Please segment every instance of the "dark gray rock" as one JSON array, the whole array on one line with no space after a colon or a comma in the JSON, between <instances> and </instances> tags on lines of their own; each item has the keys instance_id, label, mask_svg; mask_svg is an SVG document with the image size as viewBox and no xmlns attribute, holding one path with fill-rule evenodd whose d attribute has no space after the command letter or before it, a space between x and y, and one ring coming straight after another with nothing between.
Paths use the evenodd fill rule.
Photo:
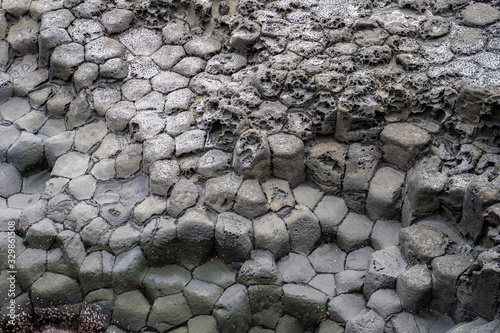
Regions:
<instances>
[{"instance_id":1,"label":"dark gray rock","mask_svg":"<svg viewBox=\"0 0 500 333\"><path fill-rule=\"evenodd\" d=\"M406 312L401 312L392 317L387 326L389 330L390 328L394 332L402 331L414 333L420 332L420 330L415 319L415 316L410 313Z\"/></svg>"},{"instance_id":2,"label":"dark gray rock","mask_svg":"<svg viewBox=\"0 0 500 333\"><path fill-rule=\"evenodd\" d=\"M243 177L251 178L255 178L261 181L268 179L271 175L271 154L266 135L260 131L253 129L249 129L242 133L238 139L234 148L233 159L233 167L235 171Z\"/></svg>"},{"instance_id":3,"label":"dark gray rock","mask_svg":"<svg viewBox=\"0 0 500 333\"><path fill-rule=\"evenodd\" d=\"M400 234L400 244L407 257L412 260L416 260L425 263L430 263L432 259L444 255L449 242L448 238L441 231L422 225L413 225L409 227L401 229Z\"/></svg>"},{"instance_id":4,"label":"dark gray rock","mask_svg":"<svg viewBox=\"0 0 500 333\"><path fill-rule=\"evenodd\" d=\"M80 265L79 278L80 284L85 294L97 289L111 287L112 275L112 271L115 260L114 256L108 252L104 251L97 251L89 254L83 261L81 267Z\"/></svg>"},{"instance_id":5,"label":"dark gray rock","mask_svg":"<svg viewBox=\"0 0 500 333\"><path fill-rule=\"evenodd\" d=\"M305 284L309 282L316 274L316 273L307 257L293 252L279 261L277 266L280 273L283 278L283 281L288 283Z\"/></svg>"},{"instance_id":6,"label":"dark gray rock","mask_svg":"<svg viewBox=\"0 0 500 333\"><path fill-rule=\"evenodd\" d=\"M117 293L121 293L139 288L139 283L143 280L146 273L147 265L146 259L139 246L132 249L117 256L113 267L112 278L112 284L114 289Z\"/></svg>"},{"instance_id":7,"label":"dark gray rock","mask_svg":"<svg viewBox=\"0 0 500 333\"><path fill-rule=\"evenodd\" d=\"M17 169L13 165L6 163L0 163L0 196L6 198L21 191L22 187L23 179L21 175Z\"/></svg>"},{"instance_id":8,"label":"dark gray rock","mask_svg":"<svg viewBox=\"0 0 500 333\"><path fill-rule=\"evenodd\" d=\"M361 292L363 286L366 273L365 271L345 270L335 275L335 281L336 291L338 295L340 294L357 292Z\"/></svg>"},{"instance_id":9,"label":"dark gray rock","mask_svg":"<svg viewBox=\"0 0 500 333\"><path fill-rule=\"evenodd\" d=\"M33 167L37 166L42 162L43 158L43 147L44 143L42 138L33 134L25 132L22 132L15 142L12 144L7 153L7 161L16 167L20 172L24 172Z\"/></svg>"},{"instance_id":10,"label":"dark gray rock","mask_svg":"<svg viewBox=\"0 0 500 333\"><path fill-rule=\"evenodd\" d=\"M194 279L184 288L184 294L189 304L194 315L204 315L211 314L215 304L224 291L222 287L214 284L205 282L195 279Z\"/></svg>"},{"instance_id":11,"label":"dark gray rock","mask_svg":"<svg viewBox=\"0 0 500 333\"><path fill-rule=\"evenodd\" d=\"M77 19L72 22L72 25L67 29L72 38L74 42L81 44L85 44L100 37L104 36L105 32L103 26L96 21L88 19Z\"/></svg>"},{"instance_id":12,"label":"dark gray rock","mask_svg":"<svg viewBox=\"0 0 500 333\"><path fill-rule=\"evenodd\" d=\"M438 257L432 260L432 299L431 306L439 311L443 313L451 313L455 303L455 298L457 287L457 282L460 276L469 268L473 261L471 255L461 254L455 254Z\"/></svg>"},{"instance_id":13,"label":"dark gray rock","mask_svg":"<svg viewBox=\"0 0 500 333\"><path fill-rule=\"evenodd\" d=\"M25 290L31 287L34 282L46 272L45 264L47 252L43 250L28 248L16 257L15 268L16 272L15 275L21 288Z\"/></svg>"},{"instance_id":14,"label":"dark gray rock","mask_svg":"<svg viewBox=\"0 0 500 333\"><path fill-rule=\"evenodd\" d=\"M185 286L191 281L191 275L189 271L177 265L169 265L162 267L153 267L149 268L143 280L145 287L144 293L152 303L156 298L179 293L183 291Z\"/></svg>"},{"instance_id":15,"label":"dark gray rock","mask_svg":"<svg viewBox=\"0 0 500 333\"><path fill-rule=\"evenodd\" d=\"M194 37L191 33L189 23L183 20L179 19L173 19L172 21L168 22L162 30L163 39L165 44L183 45Z\"/></svg>"},{"instance_id":16,"label":"dark gray rock","mask_svg":"<svg viewBox=\"0 0 500 333\"><path fill-rule=\"evenodd\" d=\"M296 206L289 215L284 218L284 221L287 227L289 233L291 250L302 254L307 255L314 249L319 242L321 235L321 230L319 222L317 218L307 207L301 206Z\"/></svg>"},{"instance_id":17,"label":"dark gray rock","mask_svg":"<svg viewBox=\"0 0 500 333\"><path fill-rule=\"evenodd\" d=\"M279 321L276 327L276 332L279 333L288 333L286 332L295 333L303 333L304 329L301 322L296 318L289 315L285 314Z\"/></svg>"},{"instance_id":18,"label":"dark gray rock","mask_svg":"<svg viewBox=\"0 0 500 333\"><path fill-rule=\"evenodd\" d=\"M385 322L379 315L372 310L368 311L365 311L357 315L347 322L345 331L346 333L367 332L365 333L371 332L375 333L376 332L380 332L384 330Z\"/></svg>"},{"instance_id":19,"label":"dark gray rock","mask_svg":"<svg viewBox=\"0 0 500 333\"><path fill-rule=\"evenodd\" d=\"M310 281L309 281L308 285L314 288L319 290L327 295L327 296L332 297L336 295L336 291L335 280L334 274L318 274Z\"/></svg>"},{"instance_id":20,"label":"dark gray rock","mask_svg":"<svg viewBox=\"0 0 500 333\"><path fill-rule=\"evenodd\" d=\"M167 133L162 133L154 137L147 139L143 142L143 171L147 173L149 171L150 165L159 160L167 159L172 157L175 149L175 142Z\"/></svg>"},{"instance_id":21,"label":"dark gray rock","mask_svg":"<svg viewBox=\"0 0 500 333\"><path fill-rule=\"evenodd\" d=\"M323 293L310 287L306 286L291 284L286 284L283 286L284 300L284 310L300 320L306 327L313 327L317 325L325 314L327 310L326 308L328 297Z\"/></svg>"},{"instance_id":22,"label":"dark gray rock","mask_svg":"<svg viewBox=\"0 0 500 333\"><path fill-rule=\"evenodd\" d=\"M284 221L279 216L273 213L269 213L258 218L253 221L253 229L254 233L255 249L266 250L274 254L275 258L278 259L289 253L290 249L289 236Z\"/></svg>"},{"instance_id":23,"label":"dark gray rock","mask_svg":"<svg viewBox=\"0 0 500 333\"><path fill-rule=\"evenodd\" d=\"M347 255L345 266L346 269L363 271L367 269L369 260L371 255L375 251L370 247L364 247L357 250L353 251Z\"/></svg>"},{"instance_id":24,"label":"dark gray rock","mask_svg":"<svg viewBox=\"0 0 500 333\"><path fill-rule=\"evenodd\" d=\"M13 49L22 55L29 54L36 54L38 51L38 47L37 43L38 39L39 24L34 20L27 17L23 17L16 23L10 27L8 34L6 38L12 48Z\"/></svg>"},{"instance_id":25,"label":"dark gray rock","mask_svg":"<svg viewBox=\"0 0 500 333\"><path fill-rule=\"evenodd\" d=\"M89 62L93 62L99 64L101 64L112 58L121 58L125 53L125 47L119 42L111 38L107 37L101 37L88 43L85 47L85 60Z\"/></svg>"},{"instance_id":26,"label":"dark gray rock","mask_svg":"<svg viewBox=\"0 0 500 333\"><path fill-rule=\"evenodd\" d=\"M476 3L465 8L460 14L464 23L471 26L483 26L491 24L499 20L500 18L500 11L491 6L487 4L481 3Z\"/></svg>"},{"instance_id":27,"label":"dark gray rock","mask_svg":"<svg viewBox=\"0 0 500 333\"><path fill-rule=\"evenodd\" d=\"M18 76L13 81L13 91L15 95L20 96L26 96L31 92L35 90L35 88L47 81L49 75L49 71L43 68L33 71L24 72Z\"/></svg>"},{"instance_id":28,"label":"dark gray rock","mask_svg":"<svg viewBox=\"0 0 500 333\"><path fill-rule=\"evenodd\" d=\"M371 257L369 263L363 291L366 296L369 297L377 290L383 288L390 288L394 289L396 286L396 280L398 276L407 270L407 263L400 250L397 246L393 246L374 252Z\"/></svg>"},{"instance_id":29,"label":"dark gray rock","mask_svg":"<svg viewBox=\"0 0 500 333\"><path fill-rule=\"evenodd\" d=\"M69 110L69 104L73 101L74 97L70 90L62 88L56 91L54 95L50 97L46 105L47 107L48 114L57 117L63 117Z\"/></svg>"},{"instance_id":30,"label":"dark gray rock","mask_svg":"<svg viewBox=\"0 0 500 333\"><path fill-rule=\"evenodd\" d=\"M215 230L216 249L218 256L227 263L238 262L244 261L253 248L253 227L251 221L237 214L229 212L225 212L218 215Z\"/></svg>"},{"instance_id":31,"label":"dark gray rock","mask_svg":"<svg viewBox=\"0 0 500 333\"><path fill-rule=\"evenodd\" d=\"M413 313L420 311L423 307L427 306L430 301L431 295L432 281L431 274L425 265L416 265L400 275L397 279L397 284L396 289L404 310Z\"/></svg>"},{"instance_id":32,"label":"dark gray rock","mask_svg":"<svg viewBox=\"0 0 500 333\"><path fill-rule=\"evenodd\" d=\"M225 212L232 209L235 201L237 192L243 182L243 178L233 173L228 173L226 175L209 179L206 183L205 196L205 205L220 213L221 212Z\"/></svg>"},{"instance_id":33,"label":"dark gray rock","mask_svg":"<svg viewBox=\"0 0 500 333\"><path fill-rule=\"evenodd\" d=\"M139 243L141 229L130 223L127 223L126 225L116 228L111 235L109 239L109 247L112 252L117 255L136 247Z\"/></svg>"},{"instance_id":34,"label":"dark gray rock","mask_svg":"<svg viewBox=\"0 0 500 333\"><path fill-rule=\"evenodd\" d=\"M249 300L247 289L242 284L235 284L224 291L224 292L216 303L214 307L213 315L216 319L222 333L228 333L233 332L236 330L249 331L252 315Z\"/></svg>"},{"instance_id":35,"label":"dark gray rock","mask_svg":"<svg viewBox=\"0 0 500 333\"><path fill-rule=\"evenodd\" d=\"M58 232L54 224L51 220L47 219L43 219L43 220L32 225L28 230L26 234L26 238L28 242L31 247L39 249L48 250L52 246L55 241Z\"/></svg>"},{"instance_id":36,"label":"dark gray rock","mask_svg":"<svg viewBox=\"0 0 500 333\"><path fill-rule=\"evenodd\" d=\"M208 216L204 210L194 208L187 211L177 220L177 235L179 242L179 261L188 268L191 269L205 261L212 255L214 249L215 233L215 229L213 221Z\"/></svg>"},{"instance_id":37,"label":"dark gray rock","mask_svg":"<svg viewBox=\"0 0 500 333\"><path fill-rule=\"evenodd\" d=\"M42 66L48 66L51 53L54 51L54 48L63 44L72 42L73 41L66 30L62 28L51 27L51 28L43 30L40 33L38 42L39 52L39 64Z\"/></svg>"},{"instance_id":38,"label":"dark gray rock","mask_svg":"<svg viewBox=\"0 0 500 333\"><path fill-rule=\"evenodd\" d=\"M460 278L457 285L457 297L462 306L466 309L468 309L489 320L493 320L496 312L498 291L493 292L500 280L498 268L498 245L483 252L478 256L477 263L468 269Z\"/></svg>"},{"instance_id":39,"label":"dark gray rock","mask_svg":"<svg viewBox=\"0 0 500 333\"><path fill-rule=\"evenodd\" d=\"M205 315L202 315L191 318L188 322L187 328L188 332L198 332L217 333L219 332L217 326L216 320L211 316Z\"/></svg>"},{"instance_id":40,"label":"dark gray rock","mask_svg":"<svg viewBox=\"0 0 500 333\"><path fill-rule=\"evenodd\" d=\"M309 260L313 266L316 272L321 273L338 273L344 270L344 264L346 256L345 252L340 249L334 244L322 244L308 256Z\"/></svg>"},{"instance_id":41,"label":"dark gray rock","mask_svg":"<svg viewBox=\"0 0 500 333\"><path fill-rule=\"evenodd\" d=\"M373 220L380 218L390 219L398 217L400 213L402 189L405 174L395 169L388 167L383 167L376 172L370 184L366 204L367 216Z\"/></svg>"},{"instance_id":42,"label":"dark gray rock","mask_svg":"<svg viewBox=\"0 0 500 333\"><path fill-rule=\"evenodd\" d=\"M376 250L380 250L393 245L399 245L399 233L401 229L401 224L399 221L385 220L378 220L375 224L372 232L371 239L372 247Z\"/></svg>"},{"instance_id":43,"label":"dark gray rock","mask_svg":"<svg viewBox=\"0 0 500 333\"><path fill-rule=\"evenodd\" d=\"M47 272L34 282L30 289L31 296L33 300L33 306L36 308L44 308L61 305L62 304L74 304L82 301L82 296L80 288L76 280L64 275Z\"/></svg>"},{"instance_id":44,"label":"dark gray rock","mask_svg":"<svg viewBox=\"0 0 500 333\"><path fill-rule=\"evenodd\" d=\"M101 329L110 325L114 303L116 298L116 296L112 290L108 289L99 289L88 294L83 301L80 315L83 325L88 325L97 329Z\"/></svg>"},{"instance_id":45,"label":"dark gray rock","mask_svg":"<svg viewBox=\"0 0 500 333\"><path fill-rule=\"evenodd\" d=\"M160 217L149 222L144 229L141 236L141 247L147 259L150 266L155 266L175 263L176 261L178 250L178 243L175 220L169 217Z\"/></svg>"},{"instance_id":46,"label":"dark gray rock","mask_svg":"<svg viewBox=\"0 0 500 333\"><path fill-rule=\"evenodd\" d=\"M94 104L95 111L101 116L105 116L107 110L116 103L120 102L121 98L121 94L120 90L114 87L103 87L101 88L96 88L92 91L92 95Z\"/></svg>"},{"instance_id":47,"label":"dark gray rock","mask_svg":"<svg viewBox=\"0 0 500 333\"><path fill-rule=\"evenodd\" d=\"M289 211L290 208L294 206L295 201L294 200L293 195L288 182L280 179L271 179L262 184L262 188L267 198L269 205L270 209L275 212L278 212L284 208L284 211Z\"/></svg>"},{"instance_id":48,"label":"dark gray rock","mask_svg":"<svg viewBox=\"0 0 500 333\"><path fill-rule=\"evenodd\" d=\"M343 199L342 198L328 195L325 195L314 210L314 214L318 217L320 223L322 235L325 240L330 241L334 241L338 230L338 227L347 214L348 213L348 209Z\"/></svg>"},{"instance_id":49,"label":"dark gray rock","mask_svg":"<svg viewBox=\"0 0 500 333\"><path fill-rule=\"evenodd\" d=\"M253 322L264 327L275 328L280 318L283 314L283 308L282 299L283 293L281 287L270 285L255 285L248 288L250 304L253 316Z\"/></svg>"},{"instance_id":50,"label":"dark gray rock","mask_svg":"<svg viewBox=\"0 0 500 333\"><path fill-rule=\"evenodd\" d=\"M192 317L192 313L186 300L182 294L176 294L174 295L160 297L155 300L148 318L148 326L163 332L188 321Z\"/></svg>"},{"instance_id":51,"label":"dark gray rock","mask_svg":"<svg viewBox=\"0 0 500 333\"><path fill-rule=\"evenodd\" d=\"M293 186L297 185L305 179L305 164L304 145L302 141L294 136L285 134L276 134L268 138L269 142L269 145L272 155L273 173L275 177L282 178L288 181Z\"/></svg>"},{"instance_id":52,"label":"dark gray rock","mask_svg":"<svg viewBox=\"0 0 500 333\"><path fill-rule=\"evenodd\" d=\"M366 216L354 213L349 213L344 220L340 226L337 235L339 244L343 249L347 251L351 251L356 249L364 245L368 245L373 224Z\"/></svg>"},{"instance_id":53,"label":"dark gray rock","mask_svg":"<svg viewBox=\"0 0 500 333\"><path fill-rule=\"evenodd\" d=\"M71 23L75 18L71 12L67 9L58 9L60 10L50 11L42 14L41 19L41 24L40 29L42 30L50 28L61 28L66 29Z\"/></svg>"},{"instance_id":54,"label":"dark gray rock","mask_svg":"<svg viewBox=\"0 0 500 333\"><path fill-rule=\"evenodd\" d=\"M396 313L401 312L402 308L401 302L396 291L392 289L381 289L373 293L370 298L366 306L379 314L382 318L387 318Z\"/></svg>"},{"instance_id":55,"label":"dark gray rock","mask_svg":"<svg viewBox=\"0 0 500 333\"><path fill-rule=\"evenodd\" d=\"M128 101L122 101L113 106L106 111L106 123L109 129L117 131L122 131L126 129L130 121L136 114L136 109L133 103Z\"/></svg>"},{"instance_id":56,"label":"dark gray rock","mask_svg":"<svg viewBox=\"0 0 500 333\"><path fill-rule=\"evenodd\" d=\"M444 189L448 179L447 176L439 172L431 170L427 171L424 167L417 166L409 172L407 176L404 195L405 199L402 210L402 225L405 227L409 226L416 218L430 215L439 209L439 201L435 199L437 195L441 194Z\"/></svg>"},{"instance_id":57,"label":"dark gray rock","mask_svg":"<svg viewBox=\"0 0 500 333\"><path fill-rule=\"evenodd\" d=\"M263 214L267 212L270 208L264 193L262 189L259 184L258 180L254 179L247 179L249 180L244 180L238 191L233 209L237 213L242 215L248 218L254 218Z\"/></svg>"},{"instance_id":58,"label":"dark gray rock","mask_svg":"<svg viewBox=\"0 0 500 333\"><path fill-rule=\"evenodd\" d=\"M431 138L428 132L414 125L405 123L388 124L381 133L383 159L389 163L401 169L405 170L411 161L431 139Z\"/></svg>"},{"instance_id":59,"label":"dark gray rock","mask_svg":"<svg viewBox=\"0 0 500 333\"><path fill-rule=\"evenodd\" d=\"M330 314L330 318L338 322L344 323L350 320L366 309L366 303L364 298L362 294L354 293L352 294L343 294L335 297L330 300L328 306L328 310Z\"/></svg>"},{"instance_id":60,"label":"dark gray rock","mask_svg":"<svg viewBox=\"0 0 500 333\"><path fill-rule=\"evenodd\" d=\"M113 309L112 322L127 330L138 331L146 326L146 321L151 307L148 301L139 290L134 290L117 295Z\"/></svg>"},{"instance_id":61,"label":"dark gray rock","mask_svg":"<svg viewBox=\"0 0 500 333\"><path fill-rule=\"evenodd\" d=\"M307 159L307 166L311 179L319 188L327 193L336 194L340 192L341 182L344 173L345 165L345 156L347 152L347 148L339 143L333 142L325 142L315 145L309 149Z\"/></svg>"},{"instance_id":62,"label":"dark gray rock","mask_svg":"<svg viewBox=\"0 0 500 333\"><path fill-rule=\"evenodd\" d=\"M314 187L309 185L304 184L300 185L293 189L293 194L296 201L298 205L307 206L310 210L314 210L322 198L324 194L319 190Z\"/></svg>"},{"instance_id":63,"label":"dark gray rock","mask_svg":"<svg viewBox=\"0 0 500 333\"><path fill-rule=\"evenodd\" d=\"M9 148L17 139L20 135L20 132L15 128L17 127L10 125L12 126L0 126L0 135L1 135L3 139L1 143L0 144L0 155L1 157L5 157Z\"/></svg>"},{"instance_id":64,"label":"dark gray rock","mask_svg":"<svg viewBox=\"0 0 500 333\"><path fill-rule=\"evenodd\" d=\"M274 256L269 252L260 250L256 250L251 252L249 259L245 261L239 271L237 281L247 286L260 284L265 285L280 285L282 281L280 274L276 266Z\"/></svg>"}]
</instances>

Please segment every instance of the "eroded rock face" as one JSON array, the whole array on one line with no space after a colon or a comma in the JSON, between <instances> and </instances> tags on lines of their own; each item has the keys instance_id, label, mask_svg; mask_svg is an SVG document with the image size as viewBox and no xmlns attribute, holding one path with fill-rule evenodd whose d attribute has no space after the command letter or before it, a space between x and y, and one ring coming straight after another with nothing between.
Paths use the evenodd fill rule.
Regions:
<instances>
[{"instance_id":1,"label":"eroded rock face","mask_svg":"<svg viewBox=\"0 0 500 333\"><path fill-rule=\"evenodd\" d=\"M500 117L500 14L498 2L472 3L462 0L421 0L379 1L192 1L0 0L0 184L0 248L16 250L16 267L9 267L9 251L0 251L1 331L9 332L9 300L16 300L18 313L40 316L74 316L93 331L257 332L341 331L344 325L346 332L492 330L499 310L497 257L500 240ZM426 311L429 307L461 321L484 318L455 326L451 318ZM16 269L16 279L8 280L9 270Z\"/></svg>"}]
</instances>

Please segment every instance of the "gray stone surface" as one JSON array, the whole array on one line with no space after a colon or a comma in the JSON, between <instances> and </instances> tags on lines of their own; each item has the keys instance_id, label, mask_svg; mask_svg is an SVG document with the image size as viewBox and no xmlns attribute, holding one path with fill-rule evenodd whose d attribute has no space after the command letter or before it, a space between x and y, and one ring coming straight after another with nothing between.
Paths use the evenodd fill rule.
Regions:
<instances>
[{"instance_id":1,"label":"gray stone surface","mask_svg":"<svg viewBox=\"0 0 500 333\"><path fill-rule=\"evenodd\" d=\"M396 313L401 312L402 308L401 302L398 296L396 291L392 289L381 289L373 293L370 298L366 306L379 314L383 318L387 318Z\"/></svg>"},{"instance_id":2,"label":"gray stone surface","mask_svg":"<svg viewBox=\"0 0 500 333\"><path fill-rule=\"evenodd\" d=\"M21 175L17 169L13 165L6 163L0 163L0 196L6 198L20 191L21 191L22 185L23 180Z\"/></svg>"},{"instance_id":3,"label":"gray stone surface","mask_svg":"<svg viewBox=\"0 0 500 333\"><path fill-rule=\"evenodd\" d=\"M314 327L319 323L322 317L326 312L326 306L328 298L324 293L307 286L292 284L286 284L283 286L284 300L284 310L300 320L305 327Z\"/></svg>"},{"instance_id":4,"label":"gray stone surface","mask_svg":"<svg viewBox=\"0 0 500 333\"><path fill-rule=\"evenodd\" d=\"M13 165L21 172L27 171L29 168L34 167L41 163L43 158L43 146L44 142L42 138L33 134L25 132L22 132L15 142L11 145L7 153L7 161Z\"/></svg>"},{"instance_id":5,"label":"gray stone surface","mask_svg":"<svg viewBox=\"0 0 500 333\"><path fill-rule=\"evenodd\" d=\"M402 227L400 221L388 220L377 220L373 228L371 239L372 247L376 250L380 250L393 245L399 245L399 233Z\"/></svg>"},{"instance_id":6,"label":"gray stone surface","mask_svg":"<svg viewBox=\"0 0 500 333\"><path fill-rule=\"evenodd\" d=\"M118 295L115 302L113 310L112 322L128 330L132 330L137 331L146 326L146 321L151 307L149 303L142 293L136 289L132 291L126 292Z\"/></svg>"},{"instance_id":7,"label":"gray stone surface","mask_svg":"<svg viewBox=\"0 0 500 333\"><path fill-rule=\"evenodd\" d=\"M305 255L298 254L291 252L289 255L283 258L278 262L277 266L280 273L283 278L283 281L287 283L304 284L308 283L316 274L315 270Z\"/></svg>"},{"instance_id":8,"label":"gray stone surface","mask_svg":"<svg viewBox=\"0 0 500 333\"><path fill-rule=\"evenodd\" d=\"M359 314L347 322L346 327L346 332L380 332L384 329L385 322L375 311L371 310L369 311L365 311Z\"/></svg>"},{"instance_id":9,"label":"gray stone surface","mask_svg":"<svg viewBox=\"0 0 500 333\"><path fill-rule=\"evenodd\" d=\"M337 296L331 299L328 304L328 310L330 314L330 318L338 322L343 323L347 322L356 316L360 313L365 310L366 306L365 300L362 294L356 293L351 294L345 294Z\"/></svg>"},{"instance_id":10,"label":"gray stone surface","mask_svg":"<svg viewBox=\"0 0 500 333\"><path fill-rule=\"evenodd\" d=\"M287 227L290 239L290 246L291 250L301 254L308 255L315 247L319 242L321 234L320 224L317 218L307 207L301 206L296 206L289 215L284 218L284 221Z\"/></svg>"},{"instance_id":11,"label":"gray stone surface","mask_svg":"<svg viewBox=\"0 0 500 333\"><path fill-rule=\"evenodd\" d=\"M226 175L209 179L206 183L205 196L205 205L219 213L231 210L234 204L238 190L243 181L243 178L233 173L228 173Z\"/></svg>"},{"instance_id":12,"label":"gray stone surface","mask_svg":"<svg viewBox=\"0 0 500 333\"><path fill-rule=\"evenodd\" d=\"M404 310L412 313L416 313L424 307L428 305L431 297L432 281L431 274L425 265L416 265L400 275L397 279L396 289Z\"/></svg>"},{"instance_id":13,"label":"gray stone surface","mask_svg":"<svg viewBox=\"0 0 500 333\"><path fill-rule=\"evenodd\" d=\"M400 242L403 250L410 259L428 263L434 258L445 254L449 241L445 234L438 230L421 225L413 225L409 227L401 229L400 234Z\"/></svg>"},{"instance_id":14,"label":"gray stone surface","mask_svg":"<svg viewBox=\"0 0 500 333\"><path fill-rule=\"evenodd\" d=\"M235 213L225 212L218 215L215 230L216 251L219 257L227 263L244 261L245 259L253 248L253 226L251 221Z\"/></svg>"},{"instance_id":15,"label":"gray stone surface","mask_svg":"<svg viewBox=\"0 0 500 333\"><path fill-rule=\"evenodd\" d=\"M279 216L274 213L269 213L253 220L253 226L255 249L266 250L274 254L275 258L278 259L286 255L290 250L289 236L284 221Z\"/></svg>"},{"instance_id":16,"label":"gray stone surface","mask_svg":"<svg viewBox=\"0 0 500 333\"><path fill-rule=\"evenodd\" d=\"M343 271L346 255L346 253L339 248L334 244L322 244L309 255L308 258L317 273L338 273Z\"/></svg>"},{"instance_id":17,"label":"gray stone surface","mask_svg":"<svg viewBox=\"0 0 500 333\"><path fill-rule=\"evenodd\" d=\"M400 249L396 246L393 246L377 251L373 253L370 259L367 273L363 290L364 294L368 297L372 295L377 290L381 288L396 288L396 280L407 268L407 263Z\"/></svg>"},{"instance_id":18,"label":"gray stone surface","mask_svg":"<svg viewBox=\"0 0 500 333\"><path fill-rule=\"evenodd\" d=\"M252 317L247 289L242 284L235 284L225 290L215 305L213 316L215 317L222 333L229 332L233 332L236 330L248 331L249 330Z\"/></svg>"},{"instance_id":19,"label":"gray stone surface","mask_svg":"<svg viewBox=\"0 0 500 333\"><path fill-rule=\"evenodd\" d=\"M184 288L184 294L191 308L192 313L195 315L204 315L211 314L213 307L218 299L222 294L224 290L223 288L214 284L205 282L198 280L194 279Z\"/></svg>"},{"instance_id":20,"label":"gray stone surface","mask_svg":"<svg viewBox=\"0 0 500 333\"><path fill-rule=\"evenodd\" d=\"M361 292L363 286L366 273L365 271L346 270L341 272L340 272L335 275L335 281L336 291L338 295L346 293Z\"/></svg>"},{"instance_id":21,"label":"gray stone surface","mask_svg":"<svg viewBox=\"0 0 500 333\"><path fill-rule=\"evenodd\" d=\"M337 235L339 244L343 249L347 251L351 251L356 249L362 246L368 245L373 224L367 217L359 214L353 213L349 213L344 220L340 226Z\"/></svg>"},{"instance_id":22,"label":"gray stone surface","mask_svg":"<svg viewBox=\"0 0 500 333\"><path fill-rule=\"evenodd\" d=\"M322 235L325 240L329 241L333 241L336 237L339 225L346 216L348 212L348 209L343 199L339 197L325 195L314 210L314 214L317 216L320 223Z\"/></svg>"},{"instance_id":23,"label":"gray stone surface","mask_svg":"<svg viewBox=\"0 0 500 333\"><path fill-rule=\"evenodd\" d=\"M369 218L373 220L380 218L390 219L398 217L400 210L401 204L402 188L404 180L404 174L398 170L388 167L383 167L376 172L370 184L366 204L366 211Z\"/></svg>"},{"instance_id":24,"label":"gray stone surface","mask_svg":"<svg viewBox=\"0 0 500 333\"><path fill-rule=\"evenodd\" d=\"M252 285L279 285L283 282L275 262L274 256L269 252L261 250L256 250L251 252L250 257L244 262L239 271L237 279L239 283L241 283L247 286Z\"/></svg>"}]
</instances>

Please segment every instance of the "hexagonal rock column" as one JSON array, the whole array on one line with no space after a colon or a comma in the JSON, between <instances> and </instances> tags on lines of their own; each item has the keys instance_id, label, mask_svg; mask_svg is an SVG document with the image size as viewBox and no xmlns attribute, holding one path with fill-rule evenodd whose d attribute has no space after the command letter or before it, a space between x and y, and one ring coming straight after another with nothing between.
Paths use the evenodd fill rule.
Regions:
<instances>
[{"instance_id":1,"label":"hexagonal rock column","mask_svg":"<svg viewBox=\"0 0 500 333\"><path fill-rule=\"evenodd\" d=\"M236 284L226 289L215 305L213 315L216 319L221 329L222 333L233 333L238 331L247 332L250 328L252 316L247 289L241 284Z\"/></svg>"},{"instance_id":2,"label":"hexagonal rock column","mask_svg":"<svg viewBox=\"0 0 500 333\"><path fill-rule=\"evenodd\" d=\"M178 255L178 248L177 229L175 219L165 216L154 219L147 224L142 233L140 242L142 250L147 259L150 266L175 263Z\"/></svg>"},{"instance_id":3,"label":"hexagonal rock column","mask_svg":"<svg viewBox=\"0 0 500 333\"><path fill-rule=\"evenodd\" d=\"M307 255L315 248L319 241L321 236L321 230L318 218L305 206L295 206L291 213L284 219L286 225L289 233L291 250L302 254Z\"/></svg>"},{"instance_id":4,"label":"hexagonal rock column","mask_svg":"<svg viewBox=\"0 0 500 333\"><path fill-rule=\"evenodd\" d=\"M358 213L364 213L365 205L365 200L369 187L370 181L374 175L379 163L380 153L375 145L363 145L356 143L349 146L348 154L348 158L346 162L346 169L342 187L342 192L349 208Z\"/></svg>"},{"instance_id":5,"label":"hexagonal rock column","mask_svg":"<svg viewBox=\"0 0 500 333\"><path fill-rule=\"evenodd\" d=\"M220 214L219 215L216 224L215 236L216 242L216 248L218 256L227 263L240 262L244 261L253 249L253 227L251 221L237 214L229 212L225 212Z\"/></svg>"},{"instance_id":6,"label":"hexagonal rock column","mask_svg":"<svg viewBox=\"0 0 500 333\"><path fill-rule=\"evenodd\" d=\"M212 255L215 244L215 228L214 223L208 216L204 210L196 208L192 208L187 211L178 219L177 226L177 235L179 242L179 261L190 270L205 261Z\"/></svg>"},{"instance_id":7,"label":"hexagonal rock column","mask_svg":"<svg viewBox=\"0 0 500 333\"><path fill-rule=\"evenodd\" d=\"M411 268L402 274L397 279L397 284L396 289L404 310L409 312L416 313L429 304L431 297L431 293L432 281L431 274L426 265L416 265Z\"/></svg>"},{"instance_id":8,"label":"hexagonal rock column","mask_svg":"<svg viewBox=\"0 0 500 333\"><path fill-rule=\"evenodd\" d=\"M336 194L340 193L345 166L345 157L347 152L347 148L346 146L336 142L325 142L312 146L307 152L307 169L312 181L317 184L319 188L327 193Z\"/></svg>"},{"instance_id":9,"label":"hexagonal rock column","mask_svg":"<svg viewBox=\"0 0 500 333\"><path fill-rule=\"evenodd\" d=\"M396 288L396 280L407 268L407 264L406 260L398 247L392 246L382 250L374 252L371 256L369 261L367 274L365 280L365 284L363 290L365 296L369 298L375 291L381 288Z\"/></svg>"},{"instance_id":10,"label":"hexagonal rock column","mask_svg":"<svg viewBox=\"0 0 500 333\"><path fill-rule=\"evenodd\" d=\"M392 124L388 124L381 133L380 137L382 144L383 159L387 162L401 169L406 170L412 160L431 139L431 137L428 132L414 125L406 123L394 123Z\"/></svg>"},{"instance_id":11,"label":"hexagonal rock column","mask_svg":"<svg viewBox=\"0 0 500 333\"><path fill-rule=\"evenodd\" d=\"M269 144L272 154L273 173L275 177L282 178L288 181L291 185L293 187L305 180L305 164L304 143L294 135L280 134L273 135L268 138Z\"/></svg>"},{"instance_id":12,"label":"hexagonal rock column","mask_svg":"<svg viewBox=\"0 0 500 333\"><path fill-rule=\"evenodd\" d=\"M249 129L241 134L234 147L233 160L233 169L240 175L247 178L255 178L261 180L265 180L271 176L271 155L266 135L262 132L254 129Z\"/></svg>"},{"instance_id":13,"label":"hexagonal rock column","mask_svg":"<svg viewBox=\"0 0 500 333\"><path fill-rule=\"evenodd\" d=\"M401 203L402 189L404 182L405 174L395 169L388 167L381 167L375 174L371 182L366 202L366 209L367 215L370 219L375 220L380 218L389 219L397 218L399 216L401 208Z\"/></svg>"},{"instance_id":14,"label":"hexagonal rock column","mask_svg":"<svg viewBox=\"0 0 500 333\"><path fill-rule=\"evenodd\" d=\"M328 299L327 295L311 287L307 286L291 284L286 284L283 286L284 296L284 310L300 320L305 326L311 328L318 324L325 313L326 315L326 307Z\"/></svg>"}]
</instances>

